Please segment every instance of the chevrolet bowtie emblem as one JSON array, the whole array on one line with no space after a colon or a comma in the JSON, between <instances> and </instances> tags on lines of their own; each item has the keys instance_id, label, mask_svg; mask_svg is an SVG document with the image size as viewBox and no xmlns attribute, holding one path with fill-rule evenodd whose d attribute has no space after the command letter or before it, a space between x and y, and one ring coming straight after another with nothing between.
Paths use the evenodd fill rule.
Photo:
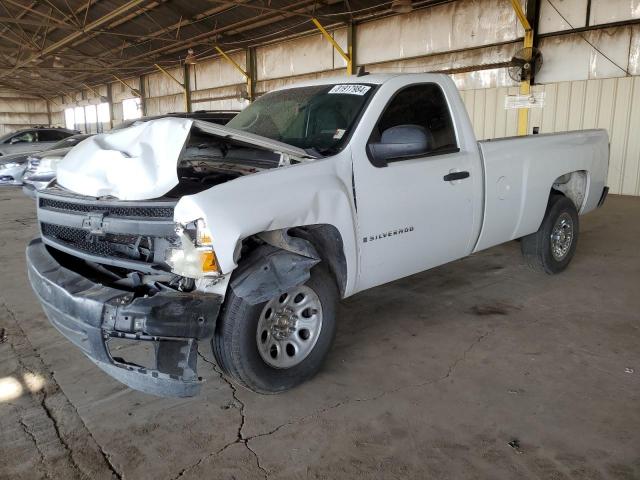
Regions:
<instances>
[{"instance_id":1,"label":"chevrolet bowtie emblem","mask_svg":"<svg viewBox=\"0 0 640 480\"><path fill-rule=\"evenodd\" d=\"M88 230L92 234L96 235L100 235L104 234L103 229L104 223L104 219L106 212L95 211L97 212L91 212L83 218L82 227L83 229Z\"/></svg>"}]
</instances>

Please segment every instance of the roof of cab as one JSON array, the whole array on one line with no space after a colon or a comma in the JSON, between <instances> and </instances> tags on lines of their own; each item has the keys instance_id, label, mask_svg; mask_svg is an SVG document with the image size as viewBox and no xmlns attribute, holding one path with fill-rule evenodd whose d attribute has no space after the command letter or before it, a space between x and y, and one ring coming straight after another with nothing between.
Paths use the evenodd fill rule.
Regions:
<instances>
[{"instance_id":1,"label":"roof of cab","mask_svg":"<svg viewBox=\"0 0 640 480\"><path fill-rule=\"evenodd\" d=\"M314 79L293 84L289 84L273 90L273 91L301 87L336 84L364 84L381 85L394 78L399 77L413 77L417 80L422 80L433 79L441 77L447 77L447 74L431 73L401 73L367 73L360 76L356 75L344 76L334 76Z\"/></svg>"}]
</instances>

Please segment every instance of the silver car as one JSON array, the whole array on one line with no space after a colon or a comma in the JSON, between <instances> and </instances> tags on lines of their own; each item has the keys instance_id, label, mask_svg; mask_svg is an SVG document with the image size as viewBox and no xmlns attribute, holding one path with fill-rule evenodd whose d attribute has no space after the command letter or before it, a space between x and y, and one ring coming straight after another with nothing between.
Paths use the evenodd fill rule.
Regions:
<instances>
[{"instance_id":1,"label":"silver car","mask_svg":"<svg viewBox=\"0 0 640 480\"><path fill-rule=\"evenodd\" d=\"M0 157L0 185L21 185L24 171L25 171L27 159L29 153L17 153Z\"/></svg>"},{"instance_id":2,"label":"silver car","mask_svg":"<svg viewBox=\"0 0 640 480\"><path fill-rule=\"evenodd\" d=\"M36 191L46 187L56 176L56 170L58 162L75 146L83 140L91 136L90 134L81 134L69 137L55 144L52 148L42 152L29 154L26 160L26 168L22 178L23 188L23 192L29 196L33 197Z\"/></svg>"},{"instance_id":3,"label":"silver car","mask_svg":"<svg viewBox=\"0 0 640 480\"><path fill-rule=\"evenodd\" d=\"M64 128L40 127L34 127L20 130L0 136L0 155L4 156L16 153L33 152L41 151L51 147L56 143L66 138L81 132L72 130Z\"/></svg>"}]
</instances>

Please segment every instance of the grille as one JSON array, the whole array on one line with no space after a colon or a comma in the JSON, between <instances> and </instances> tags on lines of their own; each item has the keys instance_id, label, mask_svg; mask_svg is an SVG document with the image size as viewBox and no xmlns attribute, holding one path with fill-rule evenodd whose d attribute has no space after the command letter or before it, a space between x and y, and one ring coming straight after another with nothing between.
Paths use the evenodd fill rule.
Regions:
<instances>
[{"instance_id":1,"label":"grille","mask_svg":"<svg viewBox=\"0 0 640 480\"><path fill-rule=\"evenodd\" d=\"M125 206L103 205L70 202L45 198L40 198L39 203L40 208L60 210L74 212L86 213L94 211L104 212L111 216L120 217L168 218L173 218L174 211L173 207L163 206L151 206L133 207Z\"/></svg>"},{"instance_id":2,"label":"grille","mask_svg":"<svg viewBox=\"0 0 640 480\"><path fill-rule=\"evenodd\" d=\"M96 235L82 229L57 225L42 222L41 227L43 236L53 239L70 247L95 255L107 257L116 257L149 262L153 262L154 242L153 237L133 235L113 234Z\"/></svg>"}]
</instances>

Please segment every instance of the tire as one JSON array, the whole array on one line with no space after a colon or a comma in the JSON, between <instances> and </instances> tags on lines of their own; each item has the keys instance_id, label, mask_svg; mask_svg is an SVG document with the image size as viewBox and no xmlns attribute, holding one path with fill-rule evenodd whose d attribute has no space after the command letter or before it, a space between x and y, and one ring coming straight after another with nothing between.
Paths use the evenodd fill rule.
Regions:
<instances>
[{"instance_id":1,"label":"tire","mask_svg":"<svg viewBox=\"0 0 640 480\"><path fill-rule=\"evenodd\" d=\"M522 238L521 249L526 262L532 269L549 274L556 274L565 270L571 261L575 253L577 245L579 232L579 220L578 213L572 201L563 195L552 193L542 224L537 232Z\"/></svg>"},{"instance_id":2,"label":"tire","mask_svg":"<svg viewBox=\"0 0 640 480\"><path fill-rule=\"evenodd\" d=\"M310 278L305 284L262 304L252 305L234 294L233 289L229 290L222 313L218 320L212 346L216 360L223 372L241 385L257 393L272 394L291 389L313 377L321 368L335 338L338 291L335 281L321 263L312 269ZM286 308L295 311L295 330L273 326L274 319L285 318L285 322L291 319L291 312L277 315ZM313 306L306 314L302 308L308 303ZM295 302L300 293L304 298L298 306ZM314 335L310 333L319 322L320 327ZM276 345L277 355L273 357L273 345ZM287 298L282 304L282 299L286 294ZM319 314L315 306L319 303ZM291 357L290 347L295 353ZM305 335L305 326L309 326ZM272 311L269 317L269 307Z\"/></svg>"}]
</instances>

